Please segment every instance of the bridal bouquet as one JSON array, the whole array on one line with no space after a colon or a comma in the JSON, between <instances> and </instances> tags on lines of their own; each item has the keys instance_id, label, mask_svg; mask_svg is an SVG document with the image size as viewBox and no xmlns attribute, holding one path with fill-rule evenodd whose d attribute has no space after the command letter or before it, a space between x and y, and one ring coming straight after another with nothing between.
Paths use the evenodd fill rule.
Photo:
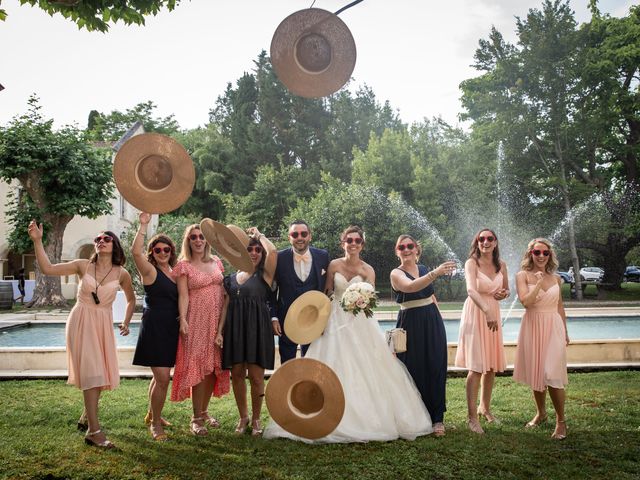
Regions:
<instances>
[{"instance_id":1,"label":"bridal bouquet","mask_svg":"<svg viewBox=\"0 0 640 480\"><path fill-rule=\"evenodd\" d=\"M357 315L359 312L364 312L365 316L369 317L373 316L373 308L376 307L377 298L377 294L372 285L366 282L358 282L352 284L347 288L342 297L340 303L344 311Z\"/></svg>"}]
</instances>

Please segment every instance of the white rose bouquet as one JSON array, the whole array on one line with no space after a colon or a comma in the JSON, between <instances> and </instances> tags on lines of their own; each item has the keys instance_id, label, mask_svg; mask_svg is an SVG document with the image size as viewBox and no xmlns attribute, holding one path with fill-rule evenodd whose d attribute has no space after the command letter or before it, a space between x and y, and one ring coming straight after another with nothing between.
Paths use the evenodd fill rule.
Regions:
<instances>
[{"instance_id":1,"label":"white rose bouquet","mask_svg":"<svg viewBox=\"0 0 640 480\"><path fill-rule=\"evenodd\" d=\"M358 282L350 285L344 293L340 302L342 308L345 311L356 315L363 311L366 317L373 317L373 310L376 306L377 298L377 293L372 285L366 282Z\"/></svg>"}]
</instances>

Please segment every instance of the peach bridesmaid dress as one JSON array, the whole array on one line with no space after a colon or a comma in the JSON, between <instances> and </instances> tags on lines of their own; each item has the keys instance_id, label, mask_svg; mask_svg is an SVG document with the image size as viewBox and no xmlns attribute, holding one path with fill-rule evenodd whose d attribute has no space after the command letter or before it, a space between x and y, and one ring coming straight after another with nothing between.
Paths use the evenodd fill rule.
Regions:
<instances>
[{"instance_id":1,"label":"peach bridesmaid dress","mask_svg":"<svg viewBox=\"0 0 640 480\"><path fill-rule=\"evenodd\" d=\"M499 302L492 295L501 288L503 283L503 275L501 271L492 279L478 270L476 287L476 291L480 294L487 303L490 309L498 320L498 331L492 331L487 327L486 316L471 298L467 298L463 307L455 365L474 372L483 373L490 371L501 372L506 369L506 360L503 342L502 326L500 320L501 316Z\"/></svg>"},{"instance_id":2,"label":"peach bridesmaid dress","mask_svg":"<svg viewBox=\"0 0 640 480\"><path fill-rule=\"evenodd\" d=\"M113 321L112 306L119 288L119 275L113 280L104 283L98 287L99 304L95 304L91 293L96 291L96 280L87 270L79 283L76 303L70 313L66 328L66 335L68 366L69 372L68 384L72 384L83 390L99 387L103 390L111 390L116 388L120 381Z\"/></svg>"},{"instance_id":3,"label":"peach bridesmaid dress","mask_svg":"<svg viewBox=\"0 0 640 480\"><path fill-rule=\"evenodd\" d=\"M529 385L534 391L544 391L547 386L562 389L568 383L566 353L566 340L564 324L562 319L557 310L560 291L558 284L555 284L546 291L540 290L534 306L527 308L523 317L519 333L516 352L513 378L517 381ZM529 291L534 288L535 284L528 284Z\"/></svg>"}]
</instances>

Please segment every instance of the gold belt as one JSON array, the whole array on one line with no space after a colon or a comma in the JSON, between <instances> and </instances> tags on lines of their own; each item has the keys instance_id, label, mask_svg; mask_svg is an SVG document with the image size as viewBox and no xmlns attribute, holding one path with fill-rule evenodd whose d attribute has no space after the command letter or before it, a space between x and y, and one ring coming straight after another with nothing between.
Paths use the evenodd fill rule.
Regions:
<instances>
[{"instance_id":1,"label":"gold belt","mask_svg":"<svg viewBox=\"0 0 640 480\"><path fill-rule=\"evenodd\" d=\"M434 303L433 295L427 298L407 301L400 304L400 310L404 310L414 308L430 305L430 304Z\"/></svg>"}]
</instances>

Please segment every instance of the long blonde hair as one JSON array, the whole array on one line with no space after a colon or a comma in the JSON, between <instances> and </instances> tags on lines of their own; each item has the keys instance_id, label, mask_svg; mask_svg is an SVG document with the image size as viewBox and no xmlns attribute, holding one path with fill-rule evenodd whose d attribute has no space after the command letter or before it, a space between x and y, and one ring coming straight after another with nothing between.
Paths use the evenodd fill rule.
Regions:
<instances>
[{"instance_id":1,"label":"long blonde hair","mask_svg":"<svg viewBox=\"0 0 640 480\"><path fill-rule=\"evenodd\" d=\"M520 265L522 270L531 271L534 265L532 257L532 251L535 244L540 243L548 247L550 253L548 261L545 266L545 271L548 273L554 273L559 265L556 254L550 241L544 238L536 238L530 241L524 254Z\"/></svg>"},{"instance_id":2,"label":"long blonde hair","mask_svg":"<svg viewBox=\"0 0 640 480\"><path fill-rule=\"evenodd\" d=\"M183 235L182 242L181 251L178 260L185 260L190 262L192 259L192 253L189 241L189 237L193 230L197 230L201 234L200 225L198 224L193 224L188 226L187 226ZM212 260L211 247L205 238L205 246L202 258L202 261L206 263Z\"/></svg>"}]
</instances>

